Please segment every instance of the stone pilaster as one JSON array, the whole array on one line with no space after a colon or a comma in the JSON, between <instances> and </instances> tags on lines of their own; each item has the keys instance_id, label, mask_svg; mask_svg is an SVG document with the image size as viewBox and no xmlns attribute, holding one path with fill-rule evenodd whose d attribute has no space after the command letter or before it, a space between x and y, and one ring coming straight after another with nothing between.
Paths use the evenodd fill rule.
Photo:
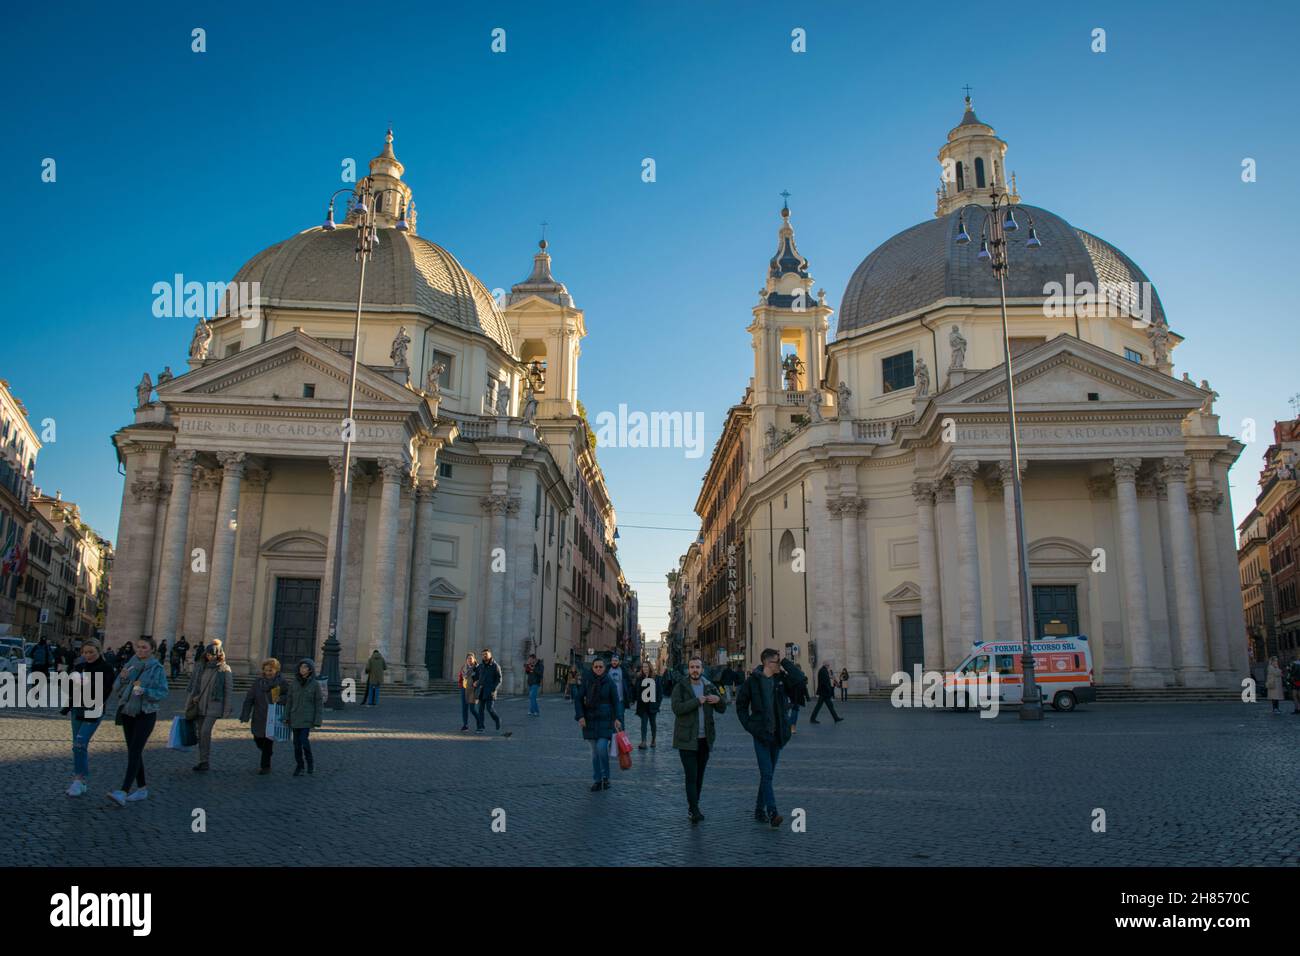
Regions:
<instances>
[{"instance_id":1,"label":"stone pilaster","mask_svg":"<svg viewBox=\"0 0 1300 956\"><path fill-rule=\"evenodd\" d=\"M1010 460L1001 460L998 466L998 474L1003 500L1005 545L1007 558L1008 588L1008 604L1011 640L1023 642L1022 602L1026 599L1020 594L1019 582L1020 554L1016 531L1014 483L1013 485L1014 470ZM1024 465L1022 461L1020 470L1023 477Z\"/></svg>"},{"instance_id":2,"label":"stone pilaster","mask_svg":"<svg viewBox=\"0 0 1300 956\"><path fill-rule=\"evenodd\" d=\"M950 476L953 481L958 538L961 629L962 642L966 651L976 642L983 639L983 623L978 542L974 506L974 484L979 468L978 461L957 461L950 466Z\"/></svg>"},{"instance_id":3,"label":"stone pilaster","mask_svg":"<svg viewBox=\"0 0 1300 956\"><path fill-rule=\"evenodd\" d=\"M517 515L512 520L511 538L514 556L511 562L513 573L510 603L512 607L511 627L507 641L499 655L503 666L511 675L510 692L521 692L525 685L523 668L526 658L526 646L533 646L536 622L533 616L533 595L539 589L540 571L534 576L534 560L536 536L536 493L533 487L521 481ZM536 474L532 473L533 481L538 480Z\"/></svg>"},{"instance_id":4,"label":"stone pilaster","mask_svg":"<svg viewBox=\"0 0 1300 956\"><path fill-rule=\"evenodd\" d=\"M948 552L943 545L945 541L952 541L955 546L957 522L955 511L955 487L950 475L943 475L934 483L935 495L936 549L939 555L940 583L946 579L942 567L952 565L947 578L949 582L949 593L940 589L938 593L942 615L944 667L955 667L964 657L967 649L962 647L960 592L960 577L957 559L949 560ZM958 585L956 600L944 599L953 591L952 582L955 576Z\"/></svg>"},{"instance_id":5,"label":"stone pilaster","mask_svg":"<svg viewBox=\"0 0 1300 956\"><path fill-rule=\"evenodd\" d=\"M942 606L938 555L935 534L935 486L933 482L917 481L911 487L917 510L918 554L920 566L924 665L926 670L940 670L943 666Z\"/></svg>"},{"instance_id":6,"label":"stone pilaster","mask_svg":"<svg viewBox=\"0 0 1300 956\"><path fill-rule=\"evenodd\" d=\"M434 479L417 480L415 492L416 496L415 532L408 604L407 646L408 678L418 687L427 687L428 671L424 665L423 652L429 605L429 592L432 575L432 559L431 537L434 520L434 503L437 485Z\"/></svg>"},{"instance_id":7,"label":"stone pilaster","mask_svg":"<svg viewBox=\"0 0 1300 956\"><path fill-rule=\"evenodd\" d=\"M197 467L194 474L191 500L187 555L190 559L192 569L194 549L202 549L202 572L191 570L184 582L184 604L182 612L180 632L192 646L203 640L204 624L211 579L210 575L221 472L207 467Z\"/></svg>"},{"instance_id":8,"label":"stone pilaster","mask_svg":"<svg viewBox=\"0 0 1300 956\"><path fill-rule=\"evenodd\" d=\"M393 596L394 592L401 484L404 473L408 470L400 459L382 458L377 461L382 480L378 533L376 543L372 613L373 622L367 655L377 647L385 660L392 660L391 641L394 617Z\"/></svg>"},{"instance_id":9,"label":"stone pilaster","mask_svg":"<svg viewBox=\"0 0 1300 956\"><path fill-rule=\"evenodd\" d=\"M1164 687L1164 680L1154 665L1154 656L1150 635L1147 581L1141 538L1141 522L1137 499L1136 478L1142 463L1141 458L1115 458L1113 462L1117 507L1117 516L1122 562L1124 598L1130 671L1129 682L1134 687Z\"/></svg>"},{"instance_id":10,"label":"stone pilaster","mask_svg":"<svg viewBox=\"0 0 1300 956\"><path fill-rule=\"evenodd\" d=\"M1191 504L1196 520L1203 600L1207 630L1210 667L1219 686L1233 686L1233 675L1228 646L1228 630L1224 607L1218 550L1216 546L1215 511L1222 505L1223 495L1213 490L1201 489L1191 495Z\"/></svg>"},{"instance_id":11,"label":"stone pilaster","mask_svg":"<svg viewBox=\"0 0 1300 956\"><path fill-rule=\"evenodd\" d=\"M147 607L157 526L158 503L165 490L165 484L154 477L140 477L130 482L123 500L130 499L122 517L122 524L130 523L128 543L115 557L114 577L125 584L121 599L115 592L111 601L114 625L110 640L116 647L126 640L133 640L145 633Z\"/></svg>"},{"instance_id":12,"label":"stone pilaster","mask_svg":"<svg viewBox=\"0 0 1300 956\"><path fill-rule=\"evenodd\" d=\"M854 493L846 493L827 503L833 517L840 524L841 540L841 590L844 657L837 664L848 669L852 678L869 675L864 644L864 618L862 598L858 516L867 503Z\"/></svg>"},{"instance_id":13,"label":"stone pilaster","mask_svg":"<svg viewBox=\"0 0 1300 956\"><path fill-rule=\"evenodd\" d=\"M217 457L222 467L222 479L209 572L211 576L204 626L203 638L206 643L214 639L226 640L229 616L238 510L242 478L247 456L242 452L218 452Z\"/></svg>"},{"instance_id":14,"label":"stone pilaster","mask_svg":"<svg viewBox=\"0 0 1300 956\"><path fill-rule=\"evenodd\" d=\"M159 577L158 594L151 633L159 640L167 640L170 646L176 642L182 583L189 566L185 547L194 467L197 455L194 450L173 449L169 454L172 465L172 489L167 515Z\"/></svg>"},{"instance_id":15,"label":"stone pilaster","mask_svg":"<svg viewBox=\"0 0 1300 956\"><path fill-rule=\"evenodd\" d=\"M1214 686L1215 680L1209 672L1200 575L1196 559L1194 533L1186 484L1191 463L1186 457L1172 457L1162 461L1162 472L1168 503L1170 546L1173 563L1173 577L1178 615L1178 638L1180 666L1175 676L1179 685L1191 687Z\"/></svg>"}]
</instances>

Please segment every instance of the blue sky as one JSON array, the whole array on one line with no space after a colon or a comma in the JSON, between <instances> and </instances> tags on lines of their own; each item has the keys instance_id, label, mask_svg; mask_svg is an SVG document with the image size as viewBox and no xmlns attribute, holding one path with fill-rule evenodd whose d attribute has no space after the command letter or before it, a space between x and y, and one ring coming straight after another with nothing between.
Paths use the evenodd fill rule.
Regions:
<instances>
[{"instance_id":1,"label":"blue sky","mask_svg":"<svg viewBox=\"0 0 1300 956\"><path fill-rule=\"evenodd\" d=\"M642 596L647 635L665 626L664 575L692 538L687 529L708 453L753 368L745 324L775 242L781 191L788 188L800 248L834 307L859 260L889 236L932 215L937 147L961 115L961 86L971 84L978 114L1006 140L1022 196L1115 243L1148 271L1183 344L1176 365L1219 390L1223 430L1241 435L1243 418L1256 419L1259 434L1232 473L1237 517L1251 505L1260 456L1297 383L1293 278L1297 142L1291 48L1300 20L1295 4L998 4L995 24L968 4L732 3L307 4L221 3L15 7L0 43L7 96L3 159L13 223L0 233L7 280L0 371L37 420L55 417L59 438L39 455L37 483L79 502L88 521L113 538L121 489L108 436L128 420L141 371L183 370L191 323L152 317L150 287L174 274L222 280L259 250L319 221L345 156L363 163L377 152L389 120L420 211L420 233L447 247L492 289L525 277L542 220L548 221L555 271L588 315L580 387L588 412L629 408L705 413L706 456L690 460L680 450L601 449L620 520L622 565ZM190 52L192 28L207 30L207 53ZM57 159L57 183L40 182L43 158ZM1244 157L1257 160L1258 182L1240 181ZM793 28L807 30L807 53L791 52ZM657 182L641 182L642 158L656 159ZM491 30L506 30L506 53L491 53ZM1106 29L1107 52L1091 52L1091 31ZM997 25L1012 42L988 42Z\"/></svg>"}]
</instances>

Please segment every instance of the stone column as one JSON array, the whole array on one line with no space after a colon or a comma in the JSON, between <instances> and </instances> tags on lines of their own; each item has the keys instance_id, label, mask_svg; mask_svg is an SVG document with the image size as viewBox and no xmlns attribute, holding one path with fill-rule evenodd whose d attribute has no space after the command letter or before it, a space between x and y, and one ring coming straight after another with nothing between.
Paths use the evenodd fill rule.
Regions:
<instances>
[{"instance_id":1,"label":"stone column","mask_svg":"<svg viewBox=\"0 0 1300 956\"><path fill-rule=\"evenodd\" d=\"M921 588L924 666L926 670L940 670L943 666L942 610L940 590L939 566L935 535L935 487L933 482L919 481L913 483L912 490L917 509L918 551L921 581Z\"/></svg>"},{"instance_id":2,"label":"stone column","mask_svg":"<svg viewBox=\"0 0 1300 956\"><path fill-rule=\"evenodd\" d=\"M270 476L270 472L262 468L248 468L242 478L238 536L236 540L235 567L233 581L233 595L227 631L227 655L232 661L243 662L248 674L259 674L262 656L270 651L269 634L265 634L254 648L253 606L257 580L266 489ZM268 601L273 601L274 593L268 595ZM319 667L320 656L314 655ZM297 666L295 661L288 666Z\"/></svg>"},{"instance_id":3,"label":"stone column","mask_svg":"<svg viewBox=\"0 0 1300 956\"><path fill-rule=\"evenodd\" d=\"M1230 666L1237 681L1249 675L1249 657L1246 634L1245 617L1237 553L1235 528L1232 517L1228 492L1227 469L1231 461L1224 465L1211 465L1214 474L1215 490L1220 500L1215 512L1216 536L1220 566L1220 577L1224 592L1224 613Z\"/></svg>"},{"instance_id":4,"label":"stone column","mask_svg":"<svg viewBox=\"0 0 1300 956\"><path fill-rule=\"evenodd\" d=\"M943 590L945 575L942 568L947 561L944 543L948 541L956 542L955 488L951 476L945 475L935 482L935 528L936 550L939 556L938 597L943 621L943 654L945 667L955 667L965 655L965 650L962 646L960 599L950 600L951 595ZM948 575L949 592L952 588L952 575Z\"/></svg>"},{"instance_id":5,"label":"stone column","mask_svg":"<svg viewBox=\"0 0 1300 956\"><path fill-rule=\"evenodd\" d=\"M979 466L975 461L958 461L949 466L954 488L958 538L961 632L964 649L968 651L975 642L982 640L982 607L978 544L973 489Z\"/></svg>"},{"instance_id":6,"label":"stone column","mask_svg":"<svg viewBox=\"0 0 1300 956\"><path fill-rule=\"evenodd\" d=\"M489 517L489 552L486 556L487 600L483 624L484 643L496 654L501 644L503 629L503 606L505 602L505 570L495 570L500 566L495 556L505 554L506 540L506 518L510 498L505 494L491 494L480 499L480 505Z\"/></svg>"},{"instance_id":7,"label":"stone column","mask_svg":"<svg viewBox=\"0 0 1300 956\"><path fill-rule=\"evenodd\" d=\"M327 536L326 557L322 575L316 634L317 645L321 647L328 637L330 620L332 590L334 586L333 574L339 543L337 539L341 512L340 489L344 471L343 464L344 460L341 455L328 457L327 461L333 476L331 487L331 505ZM351 487L351 480L357 470L357 464L354 460L349 470L353 473L349 476L349 491ZM339 613L342 618L343 601L339 600ZM343 554L347 555L345 528Z\"/></svg>"},{"instance_id":8,"label":"stone column","mask_svg":"<svg viewBox=\"0 0 1300 956\"><path fill-rule=\"evenodd\" d=\"M169 453L172 463L172 490L167 515L156 605L152 633L159 640L167 640L170 646L176 642L176 631L183 577L189 566L185 545L188 527L189 509L196 452L188 449L174 449Z\"/></svg>"},{"instance_id":9,"label":"stone column","mask_svg":"<svg viewBox=\"0 0 1300 956\"><path fill-rule=\"evenodd\" d=\"M1008 571L1008 601L1010 624L1009 634L1012 640L1019 643L1024 641L1022 622L1022 602L1026 599L1020 594L1019 583L1020 551L1017 543L1013 478L1014 470L1010 460L1002 460L999 464L999 476L1003 497L1004 523ZM1024 466L1023 461L1020 467L1023 475Z\"/></svg>"},{"instance_id":10,"label":"stone column","mask_svg":"<svg viewBox=\"0 0 1300 956\"><path fill-rule=\"evenodd\" d=\"M367 656L377 647L386 661L391 659L391 635L394 617L393 599L396 565L396 553L401 485L406 468L402 460L393 458L380 458L377 463L382 479L372 602L372 618L374 622Z\"/></svg>"},{"instance_id":11,"label":"stone column","mask_svg":"<svg viewBox=\"0 0 1300 956\"><path fill-rule=\"evenodd\" d=\"M1168 501L1169 531L1178 619L1178 638L1181 665L1175 677L1181 686L1194 687L1214 686L1215 680L1208 670L1200 577L1196 559L1194 535L1189 510L1186 484L1191 461L1183 456L1163 459L1162 472Z\"/></svg>"},{"instance_id":12,"label":"stone column","mask_svg":"<svg viewBox=\"0 0 1300 956\"><path fill-rule=\"evenodd\" d=\"M837 663L849 670L851 677L858 677L866 674L863 638L863 610L861 594L861 570L859 558L858 515L866 504L854 493L844 493L831 504L832 512L840 522L842 572L840 580L843 611L843 637L845 658Z\"/></svg>"},{"instance_id":13,"label":"stone column","mask_svg":"<svg viewBox=\"0 0 1300 956\"><path fill-rule=\"evenodd\" d=\"M416 496L415 535L410 582L408 628L408 647L407 660L410 667L408 678L418 687L428 687L428 671L423 665L422 649L426 635L432 567L431 537L434 520L434 502L437 484L435 479L417 480L415 492Z\"/></svg>"},{"instance_id":14,"label":"stone column","mask_svg":"<svg viewBox=\"0 0 1300 956\"><path fill-rule=\"evenodd\" d=\"M1232 686L1233 675L1228 647L1227 625L1222 596L1223 595L1215 530L1215 512L1222 502L1222 495L1212 490L1199 490L1191 496L1192 509L1196 515L1203 599L1207 625L1210 666L1218 686Z\"/></svg>"},{"instance_id":15,"label":"stone column","mask_svg":"<svg viewBox=\"0 0 1300 956\"><path fill-rule=\"evenodd\" d=\"M1154 479L1154 493L1157 499L1166 614L1168 625L1168 657L1175 679L1181 668L1181 646L1179 640L1180 628L1178 614L1174 553L1171 540L1171 515L1168 491L1161 464Z\"/></svg>"},{"instance_id":16,"label":"stone column","mask_svg":"<svg viewBox=\"0 0 1300 956\"><path fill-rule=\"evenodd\" d=\"M130 483L129 491L131 502L129 511L122 516L123 524L130 522L129 547L117 556L115 564L115 576L126 583L125 594L118 605L119 609L113 613L115 626L112 641L117 645L126 640L134 640L145 633L148 596L156 531L158 501L164 491L164 483L152 478L140 478ZM109 607L119 600L115 594Z\"/></svg>"},{"instance_id":17,"label":"stone column","mask_svg":"<svg viewBox=\"0 0 1300 956\"><path fill-rule=\"evenodd\" d=\"M369 517L371 490L376 480L356 459L351 477L352 487L348 508L344 516L345 526L343 545L344 559L340 583L341 607L337 638L341 645L341 661L350 659L359 678L361 667L369 656L369 635L361 623L362 586L370 586L365 580L366 532Z\"/></svg>"},{"instance_id":18,"label":"stone column","mask_svg":"<svg viewBox=\"0 0 1300 956\"><path fill-rule=\"evenodd\" d=\"M1160 687L1165 685L1154 665L1153 647L1150 640L1148 597L1136 487L1137 472L1141 466L1141 458L1115 458L1113 462L1116 492L1118 528L1121 549L1126 626L1129 649L1130 685L1136 687Z\"/></svg>"},{"instance_id":19,"label":"stone column","mask_svg":"<svg viewBox=\"0 0 1300 956\"><path fill-rule=\"evenodd\" d=\"M181 635L186 636L190 644L196 646L203 638L204 622L209 590L214 531L217 511L217 501L221 483L221 473L213 468L195 467L190 509L191 515L188 546L191 557L195 548L203 549L202 573L191 571L183 584L184 597L180 628Z\"/></svg>"},{"instance_id":20,"label":"stone column","mask_svg":"<svg viewBox=\"0 0 1300 956\"><path fill-rule=\"evenodd\" d=\"M538 553L539 569L535 577L533 564L537 537L537 507L536 486L522 479L530 476L533 483L540 480L536 473L530 470L522 472L518 499L518 513L513 519L512 539L514 580L509 603L514 607L507 643L500 657L512 676L512 692L522 691L524 683L525 642L542 657L534 641L536 620L533 614L533 596L539 585L542 556Z\"/></svg>"},{"instance_id":21,"label":"stone column","mask_svg":"<svg viewBox=\"0 0 1300 956\"><path fill-rule=\"evenodd\" d=\"M215 638L225 641L229 616L236 530L232 525L237 519L241 482L247 456L242 452L218 452L217 457L223 469L221 488L218 504L212 554L209 567L210 579L203 638L206 643Z\"/></svg>"}]
</instances>

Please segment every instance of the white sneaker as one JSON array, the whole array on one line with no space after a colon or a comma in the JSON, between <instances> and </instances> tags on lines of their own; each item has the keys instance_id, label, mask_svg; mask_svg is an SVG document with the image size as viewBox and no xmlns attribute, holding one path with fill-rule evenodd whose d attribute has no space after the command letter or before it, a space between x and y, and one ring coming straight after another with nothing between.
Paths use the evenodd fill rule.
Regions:
<instances>
[{"instance_id":1,"label":"white sneaker","mask_svg":"<svg viewBox=\"0 0 1300 956\"><path fill-rule=\"evenodd\" d=\"M120 790L116 790L108 793L107 798L120 806L124 807L127 800L127 796L125 792Z\"/></svg>"},{"instance_id":2,"label":"white sneaker","mask_svg":"<svg viewBox=\"0 0 1300 956\"><path fill-rule=\"evenodd\" d=\"M145 800L148 796L148 790L146 786L132 792L126 797L127 801L133 802Z\"/></svg>"},{"instance_id":3,"label":"white sneaker","mask_svg":"<svg viewBox=\"0 0 1300 956\"><path fill-rule=\"evenodd\" d=\"M87 790L86 784L80 780L74 780L71 784L67 791L67 797L78 797L84 794Z\"/></svg>"}]
</instances>

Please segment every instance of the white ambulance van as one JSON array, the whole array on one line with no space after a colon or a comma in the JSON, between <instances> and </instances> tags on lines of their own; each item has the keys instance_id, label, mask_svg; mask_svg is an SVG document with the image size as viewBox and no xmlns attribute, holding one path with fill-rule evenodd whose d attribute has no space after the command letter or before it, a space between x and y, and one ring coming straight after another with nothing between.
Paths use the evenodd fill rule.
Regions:
<instances>
[{"instance_id":1,"label":"white ambulance van","mask_svg":"<svg viewBox=\"0 0 1300 956\"><path fill-rule=\"evenodd\" d=\"M1046 637L1031 642L1031 650L1035 664L1035 679L1043 702L1051 704L1057 711L1069 712L1078 704L1096 700L1091 649L1086 635ZM973 696L976 683L982 679L987 684L990 671L998 674L999 697L1002 704L1020 704L1023 692L1022 643L1010 641L976 643L971 652L945 679L945 691L963 685Z\"/></svg>"}]
</instances>

